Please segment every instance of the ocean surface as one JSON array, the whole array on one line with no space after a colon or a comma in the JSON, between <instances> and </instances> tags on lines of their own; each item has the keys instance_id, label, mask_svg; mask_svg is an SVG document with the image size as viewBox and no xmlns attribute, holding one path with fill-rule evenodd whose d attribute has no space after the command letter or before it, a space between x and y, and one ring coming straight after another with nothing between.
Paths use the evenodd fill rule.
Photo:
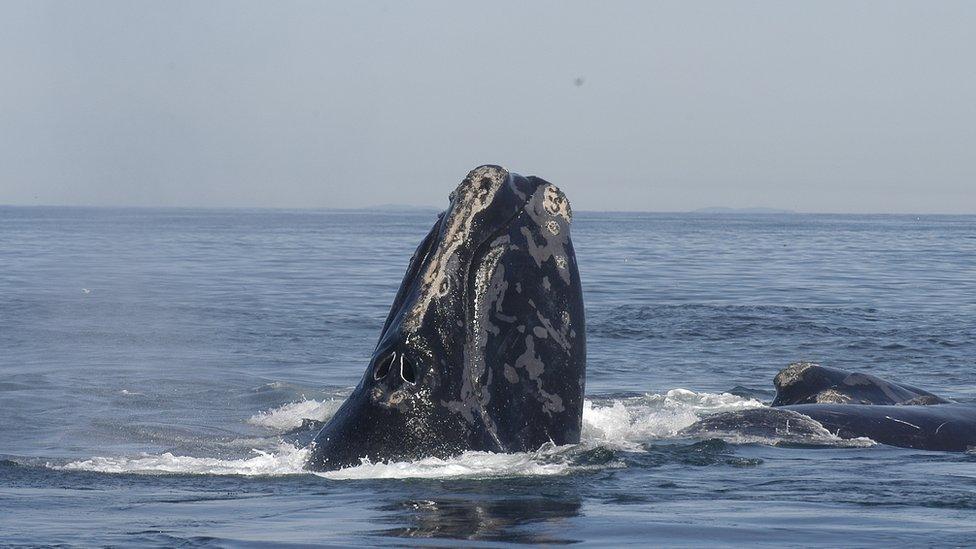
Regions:
<instances>
[{"instance_id":1,"label":"ocean surface","mask_svg":"<svg viewBox=\"0 0 976 549\"><path fill-rule=\"evenodd\" d=\"M868 440L747 438L685 439L677 432L707 413L768 405L776 371L800 359L894 378L960 401L976 402L976 216L731 215L579 213L572 226L587 306L588 348L587 400L582 444L513 455L470 453L448 460L371 464L319 475L302 471L309 434L303 419L328 420L362 374L408 260L436 212L29 208L2 207L0 211L0 545L237 546L280 544L435 546L518 544L804 546L972 545L976 540L976 453L940 453L891 448Z\"/></svg>"}]
</instances>

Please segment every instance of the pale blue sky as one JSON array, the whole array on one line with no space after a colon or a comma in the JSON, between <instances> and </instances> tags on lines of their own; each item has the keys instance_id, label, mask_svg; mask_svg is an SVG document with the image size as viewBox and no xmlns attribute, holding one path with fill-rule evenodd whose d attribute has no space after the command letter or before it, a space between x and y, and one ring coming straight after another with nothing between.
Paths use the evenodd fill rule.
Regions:
<instances>
[{"instance_id":1,"label":"pale blue sky","mask_svg":"<svg viewBox=\"0 0 976 549\"><path fill-rule=\"evenodd\" d=\"M976 213L976 2L565 2L212 2L4 2L0 7L0 204L187 206L350 207L389 203L443 206L450 190L470 167L495 162L525 174L537 174L563 187L577 209L676 211L711 206L768 206L806 211Z\"/></svg>"}]
</instances>

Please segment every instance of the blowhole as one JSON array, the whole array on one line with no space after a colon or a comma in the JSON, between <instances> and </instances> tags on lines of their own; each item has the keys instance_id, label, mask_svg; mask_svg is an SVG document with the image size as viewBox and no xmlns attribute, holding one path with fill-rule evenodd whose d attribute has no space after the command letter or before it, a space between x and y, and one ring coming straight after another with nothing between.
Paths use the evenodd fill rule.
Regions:
<instances>
[{"instance_id":1,"label":"blowhole","mask_svg":"<svg viewBox=\"0 0 976 549\"><path fill-rule=\"evenodd\" d=\"M416 384L416 373L414 365L410 361L406 360L401 354L400 361L400 374L402 379L409 384Z\"/></svg>"},{"instance_id":2,"label":"blowhole","mask_svg":"<svg viewBox=\"0 0 976 549\"><path fill-rule=\"evenodd\" d=\"M374 380L380 380L386 377L396 357L396 353L391 353L391 354L379 360L374 367Z\"/></svg>"}]
</instances>

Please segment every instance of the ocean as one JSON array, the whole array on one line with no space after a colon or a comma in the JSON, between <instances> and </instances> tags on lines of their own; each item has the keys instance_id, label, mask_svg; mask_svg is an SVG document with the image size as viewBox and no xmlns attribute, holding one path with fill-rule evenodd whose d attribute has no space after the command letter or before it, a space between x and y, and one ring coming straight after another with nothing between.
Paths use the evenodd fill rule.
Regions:
<instances>
[{"instance_id":1,"label":"ocean","mask_svg":"<svg viewBox=\"0 0 976 549\"><path fill-rule=\"evenodd\" d=\"M776 371L794 361L809 361L899 380L963 402L976 402L976 216L578 213L572 227L587 308L588 348L587 396L582 444L523 454L468 453L453 459L371 464L320 474L303 471L308 420L327 421L362 375L410 256L436 217L433 211L222 210L0 207L0 545L157 546L365 545L374 546L492 546L508 544L788 546L972 545L976 539L976 453L925 452L829 437L805 441L737 437L693 441L677 433L704 414L769 405Z\"/></svg>"}]
</instances>

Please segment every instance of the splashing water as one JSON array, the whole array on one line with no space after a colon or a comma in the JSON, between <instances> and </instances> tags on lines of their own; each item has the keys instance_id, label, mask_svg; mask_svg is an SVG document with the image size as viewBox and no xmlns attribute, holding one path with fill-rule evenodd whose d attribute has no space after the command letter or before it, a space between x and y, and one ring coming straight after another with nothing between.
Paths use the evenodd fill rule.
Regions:
<instances>
[{"instance_id":1,"label":"splashing water","mask_svg":"<svg viewBox=\"0 0 976 549\"><path fill-rule=\"evenodd\" d=\"M360 465L339 470L314 474L335 480L391 478L478 478L562 475L598 468L620 466L619 461L597 466L573 464L573 457L582 451L598 447L633 452L643 452L641 444L648 441L675 437L680 430L709 414L762 407L760 401L728 394L698 393L684 389L674 389L664 394L652 394L623 398L585 400L581 444L576 446L546 447L531 453L498 454L487 452L466 452L450 459L428 458L405 462L372 462L365 458ZM134 458L118 457L96 457L51 467L66 470L83 470L110 473L158 474L163 473L249 476L307 474L304 465L310 450L278 441L272 450L253 449L255 456L237 459L179 456L168 452L156 455L144 454ZM306 419L326 422L343 403L334 399L320 401L304 399L254 414L246 422L281 434L300 427Z\"/></svg>"},{"instance_id":2,"label":"splashing water","mask_svg":"<svg viewBox=\"0 0 976 549\"><path fill-rule=\"evenodd\" d=\"M423 478L493 478L523 476L542 476L561 475L593 468L592 467L573 465L564 454L570 447L547 447L533 453L502 454L486 452L466 452L456 457L447 459L429 458L408 462L374 463L364 459L360 465L330 472L314 473L319 476L335 480Z\"/></svg>"},{"instance_id":3,"label":"splashing water","mask_svg":"<svg viewBox=\"0 0 976 549\"><path fill-rule=\"evenodd\" d=\"M331 399L326 401L304 400L286 404L270 410L259 412L247 420L249 424L263 427L283 433L300 427L305 419L310 419L323 422L332 417L342 404L342 401Z\"/></svg>"},{"instance_id":4,"label":"splashing water","mask_svg":"<svg viewBox=\"0 0 976 549\"><path fill-rule=\"evenodd\" d=\"M303 466L309 455L309 449L300 449L288 444L280 444L276 452L252 450L257 455L249 458L224 460L225 459L176 456L168 452L158 455L144 454L138 458L110 457L97 457L87 460L77 461L59 466L49 466L54 469L65 470L80 470L110 473L156 474L163 473L221 475L262 476L298 474L306 473Z\"/></svg>"},{"instance_id":5,"label":"splashing water","mask_svg":"<svg viewBox=\"0 0 976 549\"><path fill-rule=\"evenodd\" d=\"M584 402L582 440L584 444L600 445L638 452L641 443L649 440L674 437L680 430L691 425L706 414L763 407L759 401L730 394L698 393L681 388L671 390L664 394L651 394L623 399L616 399L598 404L590 400Z\"/></svg>"}]
</instances>

